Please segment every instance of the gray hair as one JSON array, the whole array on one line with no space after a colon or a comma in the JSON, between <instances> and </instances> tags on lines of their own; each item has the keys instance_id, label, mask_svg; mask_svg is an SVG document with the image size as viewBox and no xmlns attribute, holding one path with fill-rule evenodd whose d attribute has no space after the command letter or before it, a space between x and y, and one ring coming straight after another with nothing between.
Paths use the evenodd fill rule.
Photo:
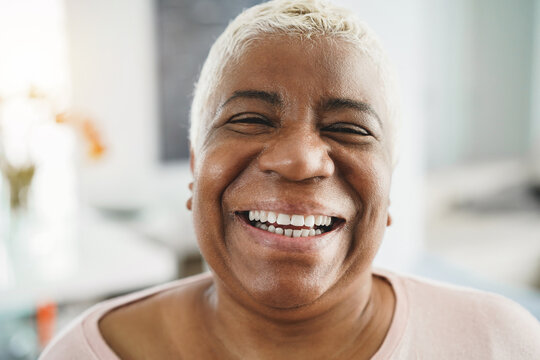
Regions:
<instances>
[{"instance_id":1,"label":"gray hair","mask_svg":"<svg viewBox=\"0 0 540 360\"><path fill-rule=\"evenodd\" d=\"M334 5L324 0L273 0L246 9L232 21L214 43L202 68L199 79L195 87L190 117L191 119L190 138L192 149L196 152L201 144L201 127L208 116L208 106L210 98L221 80L226 65L237 60L251 43L268 35L278 35L297 36L304 39L312 39L317 36L323 36L332 39L341 40L351 44L370 57L377 68L383 89L384 99L391 129L392 159L396 163L397 130L399 101L394 73L378 39L371 29L348 10Z\"/></svg>"}]
</instances>

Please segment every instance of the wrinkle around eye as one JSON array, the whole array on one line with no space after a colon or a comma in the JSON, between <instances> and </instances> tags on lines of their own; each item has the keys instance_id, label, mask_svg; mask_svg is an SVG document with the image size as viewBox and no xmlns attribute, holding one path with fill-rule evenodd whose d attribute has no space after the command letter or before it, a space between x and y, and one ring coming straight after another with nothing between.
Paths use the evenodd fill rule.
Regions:
<instances>
[{"instance_id":1,"label":"wrinkle around eye","mask_svg":"<svg viewBox=\"0 0 540 360\"><path fill-rule=\"evenodd\" d=\"M248 135L254 135L263 134L267 133L275 128L274 124L269 120L264 117L256 115L250 114L246 114L243 116L235 116L230 119L224 124L225 128L237 133Z\"/></svg>"},{"instance_id":2,"label":"wrinkle around eye","mask_svg":"<svg viewBox=\"0 0 540 360\"><path fill-rule=\"evenodd\" d=\"M378 136L363 126L353 123L343 122L341 123L336 123L328 125L320 129L321 135L337 143L349 146L363 146L382 141Z\"/></svg>"},{"instance_id":3,"label":"wrinkle around eye","mask_svg":"<svg viewBox=\"0 0 540 360\"><path fill-rule=\"evenodd\" d=\"M364 127L356 124L351 123L339 122L340 123L335 123L324 127L320 130L333 133L338 133L355 135L362 136L374 136L372 132Z\"/></svg>"}]
</instances>

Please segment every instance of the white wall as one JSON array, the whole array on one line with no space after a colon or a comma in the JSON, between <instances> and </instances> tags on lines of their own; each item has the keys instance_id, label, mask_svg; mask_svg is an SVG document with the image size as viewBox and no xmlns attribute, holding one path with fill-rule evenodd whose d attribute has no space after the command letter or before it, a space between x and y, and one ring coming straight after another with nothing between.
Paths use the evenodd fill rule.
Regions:
<instances>
[{"instance_id":1,"label":"white wall","mask_svg":"<svg viewBox=\"0 0 540 360\"><path fill-rule=\"evenodd\" d=\"M473 46L470 35L473 19L471 12L472 2L477 0L456 0L450 1L436 0L425 3L426 18L426 27L425 31L428 51L425 55L425 77L427 89L424 100L425 113L426 117L425 130L426 136L424 140L425 146L429 151L426 155L426 163L429 168L443 167L452 164L458 163L466 157L467 145L470 141L471 133L471 87L473 76L473 68L472 59L469 55Z\"/></svg>"},{"instance_id":2,"label":"white wall","mask_svg":"<svg viewBox=\"0 0 540 360\"><path fill-rule=\"evenodd\" d=\"M441 169L445 167L487 161L495 161L510 158L525 158L529 147L531 71L532 67L533 17L534 0L508 0L495 1L489 0L434 0L426 3L428 48L426 72L428 88L425 105L427 110L426 132L427 164L429 169Z\"/></svg>"},{"instance_id":3,"label":"white wall","mask_svg":"<svg viewBox=\"0 0 540 360\"><path fill-rule=\"evenodd\" d=\"M472 103L471 131L473 136L469 144L468 157L473 160L489 160L513 157L525 158L529 149L531 90L534 20L534 0L507 1L477 0L473 2L474 27L472 33L474 47L471 55L474 60L474 73L471 103Z\"/></svg>"},{"instance_id":4,"label":"white wall","mask_svg":"<svg viewBox=\"0 0 540 360\"><path fill-rule=\"evenodd\" d=\"M103 137L107 150L103 160L82 167L82 195L92 204L109 207L138 207L150 201L153 195L155 169L157 165L157 133L156 74L153 17L153 1L149 0L65 0L73 95L73 103L76 108L94 117Z\"/></svg>"}]
</instances>

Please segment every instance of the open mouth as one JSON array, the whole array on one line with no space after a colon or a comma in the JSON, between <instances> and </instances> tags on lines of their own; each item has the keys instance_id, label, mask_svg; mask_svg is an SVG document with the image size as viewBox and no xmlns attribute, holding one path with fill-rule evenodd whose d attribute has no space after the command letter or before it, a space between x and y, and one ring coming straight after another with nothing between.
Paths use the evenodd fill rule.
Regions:
<instances>
[{"instance_id":1,"label":"open mouth","mask_svg":"<svg viewBox=\"0 0 540 360\"><path fill-rule=\"evenodd\" d=\"M302 215L277 213L272 211L258 210L236 212L240 217L250 225L259 229L280 235L296 238L297 237L307 237L320 235L331 231L337 228L345 220L340 218L324 215Z\"/></svg>"}]
</instances>

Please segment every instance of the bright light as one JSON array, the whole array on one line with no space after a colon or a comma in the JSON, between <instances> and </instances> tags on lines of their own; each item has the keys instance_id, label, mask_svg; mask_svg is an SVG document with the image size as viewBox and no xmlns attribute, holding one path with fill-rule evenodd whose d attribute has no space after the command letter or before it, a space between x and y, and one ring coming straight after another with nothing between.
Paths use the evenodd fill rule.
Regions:
<instances>
[{"instance_id":1,"label":"bright light","mask_svg":"<svg viewBox=\"0 0 540 360\"><path fill-rule=\"evenodd\" d=\"M75 253L78 198L76 188L76 163L75 154L76 142L73 130L55 123L55 114L69 108L69 71L66 33L65 29L63 0L0 0L0 147L3 159L13 168L36 167L30 186L29 203L25 225L20 227L22 232L13 231L15 220L9 224L0 220L0 246L2 233L17 238L12 249L0 249L0 272L6 272L12 265L15 282L25 282L29 287L33 283L40 283L46 279L59 279L72 273L77 258ZM8 218L9 206L0 203L0 218ZM7 275L0 278L0 287L9 285L10 279ZM4 180L2 192L6 192L8 182ZM1 229L10 227L8 232Z\"/></svg>"},{"instance_id":2,"label":"bright light","mask_svg":"<svg viewBox=\"0 0 540 360\"><path fill-rule=\"evenodd\" d=\"M69 85L69 77L63 2L59 0L0 0L0 97L27 92L30 86L34 85L46 93L63 102L67 101Z\"/></svg>"}]
</instances>

